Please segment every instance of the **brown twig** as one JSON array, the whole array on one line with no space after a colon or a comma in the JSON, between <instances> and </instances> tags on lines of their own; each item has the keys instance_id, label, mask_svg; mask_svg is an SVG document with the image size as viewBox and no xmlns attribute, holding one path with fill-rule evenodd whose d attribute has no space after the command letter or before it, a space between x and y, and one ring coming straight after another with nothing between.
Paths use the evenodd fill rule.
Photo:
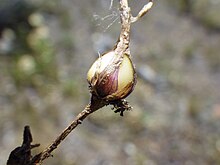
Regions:
<instances>
[{"instance_id":1,"label":"brown twig","mask_svg":"<svg viewBox=\"0 0 220 165\"><path fill-rule=\"evenodd\" d=\"M130 49L129 45L130 41L130 35L131 17L131 11L129 6L128 5L128 1L126 0L119 0L120 6L119 8L120 12L121 26L121 30L118 41L116 44L114 52L115 51L116 55L117 54L119 58L122 58L123 54L127 54L130 55Z\"/></svg>"},{"instance_id":2,"label":"brown twig","mask_svg":"<svg viewBox=\"0 0 220 165\"><path fill-rule=\"evenodd\" d=\"M65 129L64 130L45 150L33 157L29 165L42 164L43 160L51 156L52 151L56 149L61 142L70 134L72 130L78 126L78 125L82 123L82 122L87 116L104 106L108 104L107 103L93 96L92 96L90 104L87 105L84 110L77 115L77 116L67 128Z\"/></svg>"},{"instance_id":3,"label":"brown twig","mask_svg":"<svg viewBox=\"0 0 220 165\"><path fill-rule=\"evenodd\" d=\"M149 2L145 5L144 6L139 12L137 16L135 17L132 16L131 18L131 22L133 23L140 19L142 17L152 8L153 4L153 0L149 0Z\"/></svg>"},{"instance_id":4,"label":"brown twig","mask_svg":"<svg viewBox=\"0 0 220 165\"><path fill-rule=\"evenodd\" d=\"M130 31L131 23L133 23L140 19L142 17L150 10L153 5L153 0L149 0L149 2L141 9L136 17L133 17L131 13L131 10L128 4L128 0L119 0L120 6L119 11L120 9L121 26L121 30L120 34L119 39L115 47L115 52L120 56L124 53L130 55L130 50L129 46L130 40Z\"/></svg>"}]
</instances>

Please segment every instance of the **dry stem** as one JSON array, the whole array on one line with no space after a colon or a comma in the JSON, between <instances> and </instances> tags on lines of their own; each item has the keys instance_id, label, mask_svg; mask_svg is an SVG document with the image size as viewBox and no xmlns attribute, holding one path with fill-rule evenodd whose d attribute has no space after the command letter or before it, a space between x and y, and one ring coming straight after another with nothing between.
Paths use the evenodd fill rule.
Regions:
<instances>
[{"instance_id":1,"label":"dry stem","mask_svg":"<svg viewBox=\"0 0 220 165\"><path fill-rule=\"evenodd\" d=\"M50 144L45 150L35 156L32 160L31 164L35 164L37 163L41 164L43 160L51 156L52 151L56 149L61 142L65 139L72 130L80 124L81 124L84 119L90 114L94 111L91 111L90 108L90 104L88 104L82 112L78 114L78 115L68 127L57 137L55 141Z\"/></svg>"},{"instance_id":2,"label":"dry stem","mask_svg":"<svg viewBox=\"0 0 220 165\"><path fill-rule=\"evenodd\" d=\"M56 149L61 142L70 134L72 130L76 128L79 124L81 124L84 119L89 115L107 104L106 102L98 100L98 99L93 96L91 99L91 103L86 106L84 110L77 115L77 116L67 128L65 129L64 130L45 150L33 157L30 163L30 165L38 164L42 164L43 160L51 156L52 151Z\"/></svg>"},{"instance_id":3,"label":"dry stem","mask_svg":"<svg viewBox=\"0 0 220 165\"><path fill-rule=\"evenodd\" d=\"M152 8L153 4L153 0L149 0L149 2L145 5L144 6L139 12L137 16L135 17L132 16L131 18L131 22L133 23L140 19L142 17Z\"/></svg>"},{"instance_id":4,"label":"dry stem","mask_svg":"<svg viewBox=\"0 0 220 165\"><path fill-rule=\"evenodd\" d=\"M152 8L153 4L153 0L149 0L149 2L141 9L136 17L133 17L131 13L131 10L128 4L128 0L119 0L120 6L119 11L120 9L121 26L121 30L120 34L119 39L115 47L115 51L117 55L122 56L122 54L126 53L126 54L130 55L130 50L129 46L130 40L130 31L131 23L133 23L140 19L142 17Z\"/></svg>"}]
</instances>

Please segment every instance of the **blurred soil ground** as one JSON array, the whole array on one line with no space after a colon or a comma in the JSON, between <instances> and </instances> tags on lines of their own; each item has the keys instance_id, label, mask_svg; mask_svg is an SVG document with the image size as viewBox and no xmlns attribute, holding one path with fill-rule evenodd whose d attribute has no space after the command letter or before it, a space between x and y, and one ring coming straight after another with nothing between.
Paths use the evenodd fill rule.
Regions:
<instances>
[{"instance_id":1,"label":"blurred soil ground","mask_svg":"<svg viewBox=\"0 0 220 165\"><path fill-rule=\"evenodd\" d=\"M220 25L220 0L166 0L162 1L156 0L152 10L139 21L132 26L131 47L132 58L135 64L138 74L138 82L134 91L127 99L133 107L133 111L125 112L125 116L121 117L113 112L110 107L106 107L93 114L68 137L54 153L54 157L45 161L44 165L168 165L220 165ZM118 2L113 0L113 5L110 10L110 1L102 0L61 0L45 1L41 0L26 2L22 0L1 0L0 5L0 110L0 164L6 164L9 153L22 142L23 126L30 125L35 143L41 143L40 148L35 150L36 153L45 148L71 121L84 107L89 102L89 93L86 78L87 71L99 54L112 48L116 41L120 30L118 7ZM144 5L145 1L130 2L134 15Z\"/></svg>"}]
</instances>

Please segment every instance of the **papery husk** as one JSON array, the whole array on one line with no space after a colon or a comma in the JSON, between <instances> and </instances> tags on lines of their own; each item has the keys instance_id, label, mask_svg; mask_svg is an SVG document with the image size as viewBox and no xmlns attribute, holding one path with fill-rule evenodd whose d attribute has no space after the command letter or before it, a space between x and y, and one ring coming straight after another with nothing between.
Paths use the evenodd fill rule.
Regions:
<instances>
[{"instance_id":1,"label":"papery husk","mask_svg":"<svg viewBox=\"0 0 220 165\"><path fill-rule=\"evenodd\" d=\"M108 101L112 101L125 98L126 97L132 92L136 83L136 75L134 67L130 58L129 55L125 54L121 57L116 55L114 51L112 51L105 54L96 60L88 72L88 74L87 79L90 85L91 92L99 97ZM107 61L109 63L104 63ZM112 59L108 59L111 58L112 55ZM106 59L106 61L102 60Z\"/></svg>"}]
</instances>

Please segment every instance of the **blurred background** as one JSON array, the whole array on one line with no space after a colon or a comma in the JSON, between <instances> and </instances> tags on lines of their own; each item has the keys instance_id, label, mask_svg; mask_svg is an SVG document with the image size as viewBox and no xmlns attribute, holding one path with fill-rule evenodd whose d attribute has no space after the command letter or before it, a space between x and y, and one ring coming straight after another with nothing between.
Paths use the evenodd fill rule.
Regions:
<instances>
[{"instance_id":1,"label":"blurred background","mask_svg":"<svg viewBox=\"0 0 220 165\"><path fill-rule=\"evenodd\" d=\"M155 0L155 4L150 12L132 26L131 45L131 52L138 74L138 82L134 91L127 99L133 107L132 111L126 112L122 118L113 112L110 107L105 107L91 115L54 151L54 157L46 160L44 165L199 165L220 165L220 25L220 0ZM86 80L86 74L89 68L99 54L111 49L117 40L120 30L118 7L118 1L102 0L55 0L51 1L37 0L0 0L0 164L6 164L10 152L22 142L23 129L25 125L30 125L35 143L41 143L40 147L34 150L33 154L39 152L55 139L58 135L87 104L90 97ZM137 14L146 1L138 0L130 2L133 15Z\"/></svg>"}]
</instances>

